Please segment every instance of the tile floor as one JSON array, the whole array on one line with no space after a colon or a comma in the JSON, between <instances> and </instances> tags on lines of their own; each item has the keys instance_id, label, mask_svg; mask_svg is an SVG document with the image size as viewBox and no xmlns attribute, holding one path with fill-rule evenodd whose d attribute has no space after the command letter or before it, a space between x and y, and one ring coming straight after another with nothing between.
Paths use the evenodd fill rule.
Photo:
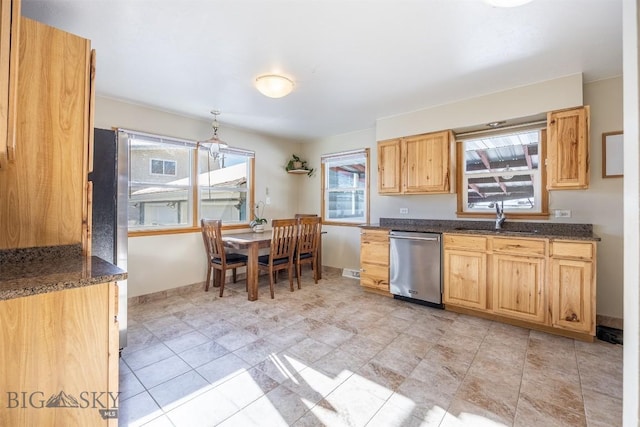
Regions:
<instances>
[{"instance_id":1,"label":"tile floor","mask_svg":"<svg viewBox=\"0 0 640 427\"><path fill-rule=\"evenodd\" d=\"M213 292L198 290L130 307L129 345L123 352L120 367L120 425L169 426L348 426L621 426L622 398L622 346L602 342L586 343L405 302L361 291L359 282L330 272L315 286L309 270L305 270L302 289L290 294L286 278L278 281L275 300L269 299L266 278L261 276L260 301L247 302L243 282L228 285L222 300Z\"/></svg>"}]
</instances>

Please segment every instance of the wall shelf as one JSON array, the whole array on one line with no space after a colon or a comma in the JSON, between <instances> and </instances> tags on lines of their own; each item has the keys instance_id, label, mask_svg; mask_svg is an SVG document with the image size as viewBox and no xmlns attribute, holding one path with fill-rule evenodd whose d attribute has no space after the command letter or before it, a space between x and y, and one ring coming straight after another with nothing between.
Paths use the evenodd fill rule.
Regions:
<instances>
[{"instance_id":1,"label":"wall shelf","mask_svg":"<svg viewBox=\"0 0 640 427\"><path fill-rule=\"evenodd\" d=\"M291 174L308 174L309 172L309 170L303 169L294 169L286 171Z\"/></svg>"}]
</instances>

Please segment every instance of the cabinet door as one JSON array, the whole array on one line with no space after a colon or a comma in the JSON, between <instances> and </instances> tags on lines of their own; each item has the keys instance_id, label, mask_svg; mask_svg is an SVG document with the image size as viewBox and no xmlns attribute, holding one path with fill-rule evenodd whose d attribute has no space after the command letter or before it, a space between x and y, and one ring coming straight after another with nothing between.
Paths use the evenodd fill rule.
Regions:
<instances>
[{"instance_id":1,"label":"cabinet door","mask_svg":"<svg viewBox=\"0 0 640 427\"><path fill-rule=\"evenodd\" d=\"M403 163L404 167L403 174L403 192L408 193L444 193L450 191L450 131L439 132L411 137L403 140Z\"/></svg>"},{"instance_id":2,"label":"cabinet door","mask_svg":"<svg viewBox=\"0 0 640 427\"><path fill-rule=\"evenodd\" d=\"M544 259L500 254L493 254L492 262L493 311L497 314L508 316L514 318L541 323L545 322L544 293Z\"/></svg>"},{"instance_id":3,"label":"cabinet door","mask_svg":"<svg viewBox=\"0 0 640 427\"><path fill-rule=\"evenodd\" d=\"M18 123L17 130L16 161L8 165L0 180L0 219L0 249L73 244L81 243L83 239L83 212L87 209L86 194L87 185L90 94L89 90L90 72L90 41L26 18L22 18L20 26L20 72L18 76L18 90L20 94L17 107Z\"/></svg>"},{"instance_id":4,"label":"cabinet door","mask_svg":"<svg viewBox=\"0 0 640 427\"><path fill-rule=\"evenodd\" d=\"M385 266L361 262L360 281L361 286L389 292L389 267Z\"/></svg>"},{"instance_id":5,"label":"cabinet door","mask_svg":"<svg viewBox=\"0 0 640 427\"><path fill-rule=\"evenodd\" d=\"M363 230L361 233L360 274L360 282L361 286L389 292L389 239L387 230Z\"/></svg>"},{"instance_id":6,"label":"cabinet door","mask_svg":"<svg viewBox=\"0 0 640 427\"><path fill-rule=\"evenodd\" d=\"M465 307L481 309L486 309L486 254L482 252L471 252L452 250L445 250L444 255L444 303Z\"/></svg>"},{"instance_id":7,"label":"cabinet door","mask_svg":"<svg viewBox=\"0 0 640 427\"><path fill-rule=\"evenodd\" d=\"M115 425L115 419L104 420L99 411L101 403L106 408L117 408L118 378L118 324L114 321L115 283L104 283L8 300L0 302L0 364L3 368L3 374L0 378L0 389L15 393L12 404L20 406L12 409L3 408L0 412L0 426L98 426ZM63 404L75 399L80 407L41 407L51 399L54 403L64 398ZM92 400L93 393L100 396L99 403Z\"/></svg>"},{"instance_id":8,"label":"cabinet door","mask_svg":"<svg viewBox=\"0 0 640 427\"><path fill-rule=\"evenodd\" d=\"M378 142L378 190L379 194L397 194L401 192L401 180L400 176L401 168L401 143L399 139L394 140Z\"/></svg>"},{"instance_id":9,"label":"cabinet door","mask_svg":"<svg viewBox=\"0 0 640 427\"><path fill-rule=\"evenodd\" d=\"M558 327L574 331L589 333L595 335L595 308L594 271L592 262L579 260L551 259L552 325Z\"/></svg>"},{"instance_id":10,"label":"cabinet door","mask_svg":"<svg viewBox=\"0 0 640 427\"><path fill-rule=\"evenodd\" d=\"M0 0L0 169L6 168L8 160L13 161L15 157L15 137L16 113L18 65L18 49L20 14L21 4L20 0Z\"/></svg>"},{"instance_id":11,"label":"cabinet door","mask_svg":"<svg viewBox=\"0 0 640 427\"><path fill-rule=\"evenodd\" d=\"M548 156L547 167L548 181L547 186L548 190L571 189L584 189L589 187L589 106L579 108L548 113L548 143L547 150Z\"/></svg>"}]
</instances>

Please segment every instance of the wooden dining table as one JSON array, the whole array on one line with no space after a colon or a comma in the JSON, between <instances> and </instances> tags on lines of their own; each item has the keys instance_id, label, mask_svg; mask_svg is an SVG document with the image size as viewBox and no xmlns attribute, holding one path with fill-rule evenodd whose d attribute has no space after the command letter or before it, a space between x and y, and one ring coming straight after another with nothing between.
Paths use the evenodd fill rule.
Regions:
<instances>
[{"instance_id":1,"label":"wooden dining table","mask_svg":"<svg viewBox=\"0 0 640 427\"><path fill-rule=\"evenodd\" d=\"M248 301L254 301L258 299L258 278L259 274L258 263L259 249L270 248L272 234L270 230L263 232L251 232L223 235L223 241L226 247L238 250L247 250L247 266L246 271L248 294ZM321 279L321 268L318 268L318 279ZM320 240L318 253L321 254L321 242ZM318 258L318 265L321 266L321 258Z\"/></svg>"}]
</instances>

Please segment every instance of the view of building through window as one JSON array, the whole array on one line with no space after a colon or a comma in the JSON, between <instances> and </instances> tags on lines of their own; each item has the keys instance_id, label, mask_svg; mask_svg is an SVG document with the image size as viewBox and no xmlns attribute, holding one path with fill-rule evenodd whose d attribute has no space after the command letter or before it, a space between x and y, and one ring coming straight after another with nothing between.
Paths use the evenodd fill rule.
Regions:
<instances>
[{"instance_id":1,"label":"view of building through window","mask_svg":"<svg viewBox=\"0 0 640 427\"><path fill-rule=\"evenodd\" d=\"M323 167L324 195L324 221L331 222L363 223L367 221L368 215L368 182L367 178L368 168L368 150L361 150L356 152L342 153L322 157Z\"/></svg>"},{"instance_id":2,"label":"view of building through window","mask_svg":"<svg viewBox=\"0 0 640 427\"><path fill-rule=\"evenodd\" d=\"M173 142L169 139L137 137L129 138L129 230L140 230L195 227L200 218L222 219L225 224L248 222L249 178L253 153L230 148L215 152L203 148L197 149L196 144L182 141Z\"/></svg>"},{"instance_id":3,"label":"view of building through window","mask_svg":"<svg viewBox=\"0 0 640 427\"><path fill-rule=\"evenodd\" d=\"M487 135L462 141L464 162L462 175L463 201L463 212L483 212L494 211L497 203L506 211L519 212L541 212L541 194L542 188L540 168L540 129L503 134Z\"/></svg>"}]
</instances>

